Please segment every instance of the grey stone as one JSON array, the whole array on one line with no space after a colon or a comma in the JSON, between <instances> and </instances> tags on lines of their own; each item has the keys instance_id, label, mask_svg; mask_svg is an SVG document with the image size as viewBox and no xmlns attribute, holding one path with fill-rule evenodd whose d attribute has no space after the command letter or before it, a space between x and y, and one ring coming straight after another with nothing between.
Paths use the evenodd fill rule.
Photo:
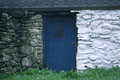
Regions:
<instances>
[{"instance_id":1,"label":"grey stone","mask_svg":"<svg viewBox=\"0 0 120 80\"><path fill-rule=\"evenodd\" d=\"M0 69L5 72L10 73L12 69L12 67L5 67Z\"/></svg>"},{"instance_id":2,"label":"grey stone","mask_svg":"<svg viewBox=\"0 0 120 80\"><path fill-rule=\"evenodd\" d=\"M12 68L14 68L18 66L22 66L32 67L32 61L35 57L36 58L38 59L42 54L42 24L41 15L37 15L33 16L34 15L26 16L22 17L21 19L17 18L14 17L16 16L10 16L9 14L5 13L4 12L0 18L0 49L1 53L0 58L0 72L12 71ZM42 58L40 58L40 61L35 60L34 64L41 63L42 63ZM26 59L26 56L31 58ZM41 65L34 65L38 67ZM39 49L36 49L36 47L39 47ZM11 69L8 70L9 67L11 67ZM32 41L32 45L31 43ZM37 52L37 56L36 54Z\"/></svg>"},{"instance_id":3,"label":"grey stone","mask_svg":"<svg viewBox=\"0 0 120 80\"><path fill-rule=\"evenodd\" d=\"M11 56L4 54L3 57L3 61L10 61L11 60Z\"/></svg>"},{"instance_id":4,"label":"grey stone","mask_svg":"<svg viewBox=\"0 0 120 80\"><path fill-rule=\"evenodd\" d=\"M39 65L36 63L35 62L32 66L32 68L37 68Z\"/></svg>"},{"instance_id":5,"label":"grey stone","mask_svg":"<svg viewBox=\"0 0 120 80\"><path fill-rule=\"evenodd\" d=\"M19 65L18 64L15 60L11 60L10 63L10 65L15 66Z\"/></svg>"},{"instance_id":6,"label":"grey stone","mask_svg":"<svg viewBox=\"0 0 120 80\"><path fill-rule=\"evenodd\" d=\"M28 67L32 66L32 61L28 58L23 58L22 62L22 66L24 66Z\"/></svg>"},{"instance_id":7,"label":"grey stone","mask_svg":"<svg viewBox=\"0 0 120 80\"><path fill-rule=\"evenodd\" d=\"M0 59L0 63L4 61L3 60L1 56Z\"/></svg>"},{"instance_id":8,"label":"grey stone","mask_svg":"<svg viewBox=\"0 0 120 80\"><path fill-rule=\"evenodd\" d=\"M24 54L28 54L32 53L32 50L30 46L23 46L19 49L21 49L21 53Z\"/></svg>"}]
</instances>

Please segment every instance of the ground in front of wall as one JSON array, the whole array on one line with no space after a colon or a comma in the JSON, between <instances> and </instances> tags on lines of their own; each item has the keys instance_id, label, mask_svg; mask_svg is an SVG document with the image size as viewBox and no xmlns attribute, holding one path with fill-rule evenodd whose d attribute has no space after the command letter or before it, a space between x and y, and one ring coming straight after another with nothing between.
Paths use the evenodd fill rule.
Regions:
<instances>
[{"instance_id":1,"label":"ground in front of wall","mask_svg":"<svg viewBox=\"0 0 120 80\"><path fill-rule=\"evenodd\" d=\"M116 68L109 69L105 70L107 69L97 69L99 68L93 69L89 69L85 71L81 72L70 71L68 72L61 71L60 73L57 73L54 71L49 70L45 69L40 70L38 69L30 70L26 70L18 73L17 71L17 73L7 74L0 74L0 80L120 80L120 68L118 67L114 67Z\"/></svg>"}]
</instances>

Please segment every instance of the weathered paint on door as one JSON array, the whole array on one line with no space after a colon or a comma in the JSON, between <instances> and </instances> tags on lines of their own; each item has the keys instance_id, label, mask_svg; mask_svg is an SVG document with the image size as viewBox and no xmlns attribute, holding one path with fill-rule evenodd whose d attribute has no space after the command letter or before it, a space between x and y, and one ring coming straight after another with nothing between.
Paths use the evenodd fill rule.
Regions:
<instances>
[{"instance_id":1,"label":"weathered paint on door","mask_svg":"<svg viewBox=\"0 0 120 80\"><path fill-rule=\"evenodd\" d=\"M45 15L47 16L43 16L43 30L44 48L43 46L44 51L43 60L44 66L48 68L49 69L56 70L58 72L62 70L67 71L74 69L75 69L76 63L76 47L74 43L76 42L76 15Z\"/></svg>"}]
</instances>

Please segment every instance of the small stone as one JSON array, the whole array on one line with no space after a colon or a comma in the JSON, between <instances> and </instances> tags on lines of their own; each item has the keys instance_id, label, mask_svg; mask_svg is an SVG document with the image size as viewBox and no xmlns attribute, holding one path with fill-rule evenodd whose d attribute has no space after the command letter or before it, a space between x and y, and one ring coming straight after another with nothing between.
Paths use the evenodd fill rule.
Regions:
<instances>
[{"instance_id":1,"label":"small stone","mask_svg":"<svg viewBox=\"0 0 120 80\"><path fill-rule=\"evenodd\" d=\"M7 62L5 61L10 61L11 57L11 56L4 54L3 59L3 61Z\"/></svg>"},{"instance_id":2,"label":"small stone","mask_svg":"<svg viewBox=\"0 0 120 80\"><path fill-rule=\"evenodd\" d=\"M102 57L103 59L103 55L98 53L98 55L94 54L89 55L89 59L92 60L97 60L101 58Z\"/></svg>"},{"instance_id":3,"label":"small stone","mask_svg":"<svg viewBox=\"0 0 120 80\"><path fill-rule=\"evenodd\" d=\"M36 68L40 66L36 63L35 62L32 66L32 68Z\"/></svg>"},{"instance_id":4,"label":"small stone","mask_svg":"<svg viewBox=\"0 0 120 80\"><path fill-rule=\"evenodd\" d=\"M88 26L92 29L97 29L99 25L102 25L100 24L104 21L95 21L91 22L92 23Z\"/></svg>"},{"instance_id":5,"label":"small stone","mask_svg":"<svg viewBox=\"0 0 120 80\"><path fill-rule=\"evenodd\" d=\"M90 48L88 45L84 44L79 44L78 47L78 49L80 49L84 50Z\"/></svg>"},{"instance_id":6,"label":"small stone","mask_svg":"<svg viewBox=\"0 0 120 80\"><path fill-rule=\"evenodd\" d=\"M90 33L91 31L91 29L89 28L78 28L78 33Z\"/></svg>"},{"instance_id":7,"label":"small stone","mask_svg":"<svg viewBox=\"0 0 120 80\"><path fill-rule=\"evenodd\" d=\"M93 43L90 41L86 41L78 40L78 44L84 44L89 45Z\"/></svg>"},{"instance_id":8,"label":"small stone","mask_svg":"<svg viewBox=\"0 0 120 80\"><path fill-rule=\"evenodd\" d=\"M115 15L103 15L105 16L101 16L100 19L109 20L120 20L118 19L120 18Z\"/></svg>"},{"instance_id":9,"label":"small stone","mask_svg":"<svg viewBox=\"0 0 120 80\"><path fill-rule=\"evenodd\" d=\"M86 70L88 68L94 68L96 67L92 64L88 63L89 64L81 64L77 65L77 70Z\"/></svg>"},{"instance_id":10,"label":"small stone","mask_svg":"<svg viewBox=\"0 0 120 80\"><path fill-rule=\"evenodd\" d=\"M104 35L112 33L111 32L111 30L98 28L94 30L93 29L93 34L99 34Z\"/></svg>"},{"instance_id":11,"label":"small stone","mask_svg":"<svg viewBox=\"0 0 120 80\"><path fill-rule=\"evenodd\" d=\"M78 40L89 40L90 39L89 35L82 34L78 34Z\"/></svg>"},{"instance_id":12,"label":"small stone","mask_svg":"<svg viewBox=\"0 0 120 80\"><path fill-rule=\"evenodd\" d=\"M12 67L5 67L1 69L3 71L7 73L10 73L12 69Z\"/></svg>"},{"instance_id":13,"label":"small stone","mask_svg":"<svg viewBox=\"0 0 120 80\"><path fill-rule=\"evenodd\" d=\"M23 46L21 47L20 47L22 55L23 54L28 54L32 53L32 50L30 46Z\"/></svg>"},{"instance_id":14,"label":"small stone","mask_svg":"<svg viewBox=\"0 0 120 80\"><path fill-rule=\"evenodd\" d=\"M3 60L0 56L0 63L4 61Z\"/></svg>"},{"instance_id":15,"label":"small stone","mask_svg":"<svg viewBox=\"0 0 120 80\"><path fill-rule=\"evenodd\" d=\"M12 60L11 59L10 64L13 66L17 66L18 64L16 61Z\"/></svg>"},{"instance_id":16,"label":"small stone","mask_svg":"<svg viewBox=\"0 0 120 80\"><path fill-rule=\"evenodd\" d=\"M78 29L80 24L83 28L90 25L90 22L89 22L85 20L79 20L78 18L77 25Z\"/></svg>"},{"instance_id":17,"label":"small stone","mask_svg":"<svg viewBox=\"0 0 120 80\"><path fill-rule=\"evenodd\" d=\"M22 66L24 66L28 67L32 66L32 62L29 58L25 57L27 58L23 58L22 62Z\"/></svg>"},{"instance_id":18,"label":"small stone","mask_svg":"<svg viewBox=\"0 0 120 80\"><path fill-rule=\"evenodd\" d=\"M77 58L76 56L77 60L90 60L88 59L89 55L90 54L77 54Z\"/></svg>"},{"instance_id":19,"label":"small stone","mask_svg":"<svg viewBox=\"0 0 120 80\"><path fill-rule=\"evenodd\" d=\"M81 17L83 17L83 19L91 19L93 17L90 15L85 15Z\"/></svg>"},{"instance_id":20,"label":"small stone","mask_svg":"<svg viewBox=\"0 0 120 80\"><path fill-rule=\"evenodd\" d=\"M78 49L77 52L78 50L78 54L90 54L94 53L94 50L92 49L88 49L84 50Z\"/></svg>"}]
</instances>

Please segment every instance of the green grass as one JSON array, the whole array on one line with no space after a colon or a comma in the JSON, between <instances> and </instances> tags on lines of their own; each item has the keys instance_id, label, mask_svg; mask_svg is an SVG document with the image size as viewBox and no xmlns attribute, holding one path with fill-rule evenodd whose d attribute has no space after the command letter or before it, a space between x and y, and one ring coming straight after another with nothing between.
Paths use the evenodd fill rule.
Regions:
<instances>
[{"instance_id":1,"label":"green grass","mask_svg":"<svg viewBox=\"0 0 120 80\"><path fill-rule=\"evenodd\" d=\"M98 68L94 69L89 69L85 71L81 72L70 71L68 72L61 71L60 73L55 73L55 71L53 71L45 69L39 70L40 69L28 70L24 71L20 73L4 74L0 74L0 80L120 80L120 68L118 67L114 68L105 70L107 69L96 69Z\"/></svg>"}]
</instances>

